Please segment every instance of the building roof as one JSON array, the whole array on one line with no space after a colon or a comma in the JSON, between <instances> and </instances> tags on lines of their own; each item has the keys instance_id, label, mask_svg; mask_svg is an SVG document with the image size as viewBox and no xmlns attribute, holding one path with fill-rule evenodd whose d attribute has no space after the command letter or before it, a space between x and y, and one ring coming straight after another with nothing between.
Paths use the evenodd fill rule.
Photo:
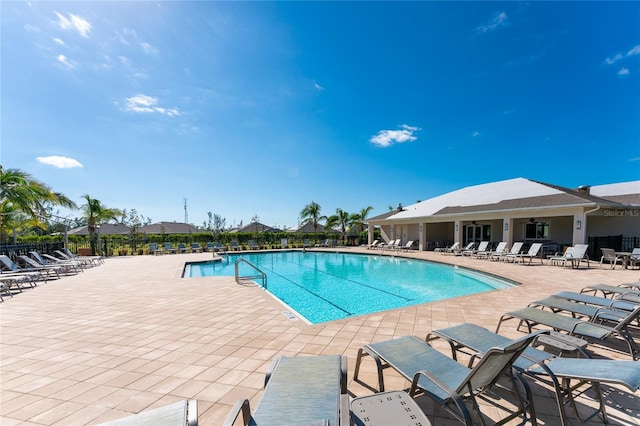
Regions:
<instances>
[{"instance_id":1,"label":"building roof","mask_svg":"<svg viewBox=\"0 0 640 426\"><path fill-rule=\"evenodd\" d=\"M114 235L127 234L130 232L130 228L128 226L121 224L100 224L100 235ZM89 235L88 226L82 226L68 231L67 235Z\"/></svg>"},{"instance_id":2,"label":"building roof","mask_svg":"<svg viewBox=\"0 0 640 426\"><path fill-rule=\"evenodd\" d=\"M308 221L303 224L295 228L290 228L286 231L291 232L309 233L320 232L325 232L325 228L322 224L318 223L317 231L314 227L312 222ZM330 230L331 233L334 230Z\"/></svg>"},{"instance_id":3,"label":"building roof","mask_svg":"<svg viewBox=\"0 0 640 426\"><path fill-rule=\"evenodd\" d=\"M147 234L187 234L201 232L198 228L192 225L184 223L172 222L158 222L151 224L147 225L140 228L139 232Z\"/></svg>"},{"instance_id":4,"label":"building roof","mask_svg":"<svg viewBox=\"0 0 640 426\"><path fill-rule=\"evenodd\" d=\"M592 186L590 189L590 194L613 201L628 205L636 206L640 206L640 181L634 181L630 182L616 183L606 185Z\"/></svg>"},{"instance_id":5,"label":"building roof","mask_svg":"<svg viewBox=\"0 0 640 426\"><path fill-rule=\"evenodd\" d=\"M441 195L406 207L387 217L387 219L409 219L430 216L446 215L530 209L603 205L611 207L624 207L640 200L640 181L598 186L582 190L576 190L535 181L524 178L517 178L501 181L471 186ZM380 216L369 220L383 220Z\"/></svg>"},{"instance_id":6,"label":"building roof","mask_svg":"<svg viewBox=\"0 0 640 426\"><path fill-rule=\"evenodd\" d=\"M237 228L229 231L233 233L238 232L276 232L280 231L276 228L263 224L259 222L253 222L246 225Z\"/></svg>"}]
</instances>

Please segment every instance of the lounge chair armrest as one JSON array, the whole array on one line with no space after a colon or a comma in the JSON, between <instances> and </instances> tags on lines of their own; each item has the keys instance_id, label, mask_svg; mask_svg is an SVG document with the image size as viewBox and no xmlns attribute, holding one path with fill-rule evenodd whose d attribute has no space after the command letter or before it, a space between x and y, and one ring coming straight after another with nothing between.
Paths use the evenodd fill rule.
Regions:
<instances>
[{"instance_id":1,"label":"lounge chair armrest","mask_svg":"<svg viewBox=\"0 0 640 426\"><path fill-rule=\"evenodd\" d=\"M350 404L349 395L345 393L340 396L340 426L351 426L351 419Z\"/></svg>"},{"instance_id":2,"label":"lounge chair armrest","mask_svg":"<svg viewBox=\"0 0 640 426\"><path fill-rule=\"evenodd\" d=\"M585 326L586 323L590 327L596 327L601 328L610 332L614 332L615 330L614 328L601 324L588 321L590 322L582 322L575 324L569 334L573 334L577 332L580 327L581 326Z\"/></svg>"},{"instance_id":3,"label":"lounge chair armrest","mask_svg":"<svg viewBox=\"0 0 640 426\"><path fill-rule=\"evenodd\" d=\"M198 411L197 400L193 399L192 400L188 400L187 405L187 426L198 426Z\"/></svg>"},{"instance_id":4,"label":"lounge chair armrest","mask_svg":"<svg viewBox=\"0 0 640 426\"><path fill-rule=\"evenodd\" d=\"M348 391L347 388L348 377L347 358L346 356L341 356L341 383L340 381L341 389L341 395L346 395Z\"/></svg>"},{"instance_id":5,"label":"lounge chair armrest","mask_svg":"<svg viewBox=\"0 0 640 426\"><path fill-rule=\"evenodd\" d=\"M264 387L266 388L267 384L276 368L280 360L280 358L276 358L270 365L269 369L265 375Z\"/></svg>"},{"instance_id":6,"label":"lounge chair armrest","mask_svg":"<svg viewBox=\"0 0 640 426\"><path fill-rule=\"evenodd\" d=\"M233 407L231 411L225 420L223 426L233 426L235 423L240 413L242 413L243 421L243 426L248 426L251 418L250 404L248 399L241 399L236 402Z\"/></svg>"},{"instance_id":7,"label":"lounge chair armrest","mask_svg":"<svg viewBox=\"0 0 640 426\"><path fill-rule=\"evenodd\" d=\"M630 312L615 308L612 306L610 307L602 307L598 308L592 318L592 321L598 320L601 316L606 315L612 316L621 319L625 318Z\"/></svg>"},{"instance_id":8,"label":"lounge chair armrest","mask_svg":"<svg viewBox=\"0 0 640 426\"><path fill-rule=\"evenodd\" d=\"M413 397L419 387L418 383L421 377L425 378L441 389L446 392L453 401L458 409L464 420L464 423L468 425L472 424L471 416L461 396L456 392L436 378L427 371L422 370L415 373L410 390L409 395Z\"/></svg>"}]
</instances>

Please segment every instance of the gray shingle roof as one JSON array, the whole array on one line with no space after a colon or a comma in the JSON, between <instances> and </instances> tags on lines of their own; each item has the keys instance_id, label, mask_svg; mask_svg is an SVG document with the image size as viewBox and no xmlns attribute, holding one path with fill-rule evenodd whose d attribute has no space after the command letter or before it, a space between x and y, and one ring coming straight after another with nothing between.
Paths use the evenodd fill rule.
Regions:
<instances>
[{"instance_id":1,"label":"gray shingle roof","mask_svg":"<svg viewBox=\"0 0 640 426\"><path fill-rule=\"evenodd\" d=\"M200 232L197 227L189 224L184 223L172 222L160 222L151 224L141 227L140 230L141 233L152 234L187 234Z\"/></svg>"}]
</instances>

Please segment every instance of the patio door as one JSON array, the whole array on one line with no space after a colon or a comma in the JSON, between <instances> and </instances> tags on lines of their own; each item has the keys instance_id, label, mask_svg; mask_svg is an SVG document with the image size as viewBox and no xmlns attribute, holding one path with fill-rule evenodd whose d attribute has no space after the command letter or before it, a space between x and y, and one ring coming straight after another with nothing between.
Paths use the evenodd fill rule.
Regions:
<instances>
[{"instance_id":1,"label":"patio door","mask_svg":"<svg viewBox=\"0 0 640 426\"><path fill-rule=\"evenodd\" d=\"M465 239L464 243L465 245L471 242L477 242L481 240L481 235L482 229L481 225L466 225L465 235Z\"/></svg>"},{"instance_id":2,"label":"patio door","mask_svg":"<svg viewBox=\"0 0 640 426\"><path fill-rule=\"evenodd\" d=\"M471 242L490 241L491 225L475 225L465 225L465 245Z\"/></svg>"}]
</instances>

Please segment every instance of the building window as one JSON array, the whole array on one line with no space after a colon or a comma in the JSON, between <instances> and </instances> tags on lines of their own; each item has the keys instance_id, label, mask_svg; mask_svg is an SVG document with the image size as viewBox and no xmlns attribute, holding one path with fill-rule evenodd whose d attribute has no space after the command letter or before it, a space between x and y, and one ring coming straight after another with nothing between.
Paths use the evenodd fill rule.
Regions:
<instances>
[{"instance_id":1,"label":"building window","mask_svg":"<svg viewBox=\"0 0 640 426\"><path fill-rule=\"evenodd\" d=\"M525 239L549 239L549 224L542 222L534 222L525 224Z\"/></svg>"}]
</instances>

